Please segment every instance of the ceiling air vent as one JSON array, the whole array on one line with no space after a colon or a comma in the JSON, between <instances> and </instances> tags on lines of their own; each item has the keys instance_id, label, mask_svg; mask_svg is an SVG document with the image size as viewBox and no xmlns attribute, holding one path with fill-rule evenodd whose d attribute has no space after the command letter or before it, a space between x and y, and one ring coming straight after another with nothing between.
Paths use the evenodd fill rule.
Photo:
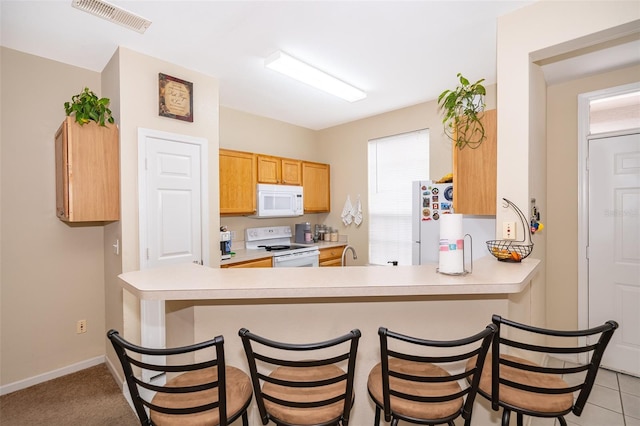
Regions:
<instances>
[{"instance_id":1,"label":"ceiling air vent","mask_svg":"<svg viewBox=\"0 0 640 426\"><path fill-rule=\"evenodd\" d=\"M113 22L143 34L151 24L153 22L126 10L102 0L73 0L71 5L75 8L87 12L104 19Z\"/></svg>"}]
</instances>

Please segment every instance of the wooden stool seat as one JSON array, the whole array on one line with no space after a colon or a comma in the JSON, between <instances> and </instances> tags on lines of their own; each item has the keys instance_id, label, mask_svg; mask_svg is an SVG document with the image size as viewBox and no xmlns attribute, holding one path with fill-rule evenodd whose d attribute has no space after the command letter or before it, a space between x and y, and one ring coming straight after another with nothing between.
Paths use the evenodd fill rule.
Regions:
<instances>
[{"instance_id":1,"label":"wooden stool seat","mask_svg":"<svg viewBox=\"0 0 640 426\"><path fill-rule=\"evenodd\" d=\"M344 404L342 400L325 406L304 408L284 406L265 399L265 407L270 416L290 424L301 425L307 425L326 424L337 421L343 414ZM336 398L345 393L345 382L340 382L324 386L295 388L277 385L266 381L263 387L263 393L279 399L301 403L308 403ZM269 377L293 382L298 381L318 381L346 375L345 371L334 365L326 365L324 366L301 368L279 367L271 373Z\"/></svg>"},{"instance_id":2,"label":"wooden stool seat","mask_svg":"<svg viewBox=\"0 0 640 426\"><path fill-rule=\"evenodd\" d=\"M247 401L252 399L252 388L249 376L237 368L230 366L226 366L226 383L227 415L232 418L246 408ZM215 409L187 415L171 415L150 410L150 417L154 425L161 426L179 425L184 426L211 425L220 425L219 410ZM177 394L157 393L151 402L157 405L172 408L181 408L206 404L210 401L218 400L218 387L194 393L181 393ZM217 368L207 368L209 369L195 371L182 374L173 378L166 383L165 387L184 387L213 382L218 380Z\"/></svg>"},{"instance_id":3,"label":"wooden stool seat","mask_svg":"<svg viewBox=\"0 0 640 426\"><path fill-rule=\"evenodd\" d=\"M419 402L396 397L391 395L390 399L391 411L410 418L435 419L447 418L460 412L464 401L462 397L453 400L441 402ZM460 385L456 382L430 383L422 383L407 381L394 377L390 377L390 387L404 393L420 396L444 396L462 392ZM440 367L433 364L428 364L396 359L389 359L389 366L391 370L416 376L451 376L448 372ZM382 366L379 362L370 372L368 380L368 392L378 405L383 405Z\"/></svg>"},{"instance_id":4,"label":"wooden stool seat","mask_svg":"<svg viewBox=\"0 0 640 426\"><path fill-rule=\"evenodd\" d=\"M500 399L506 404L526 410L549 414L564 413L571 409L573 402L573 393L553 394L543 394L500 385ZM538 373L514 368L504 365L500 365L501 375L504 379L519 383L524 383L541 388L552 389L561 389L569 387L568 383L563 380L560 376L546 373ZM485 398L491 399L492 373L491 363L485 363L480 380L479 391ZM501 355L501 358L527 365L536 366L537 364L525 359L509 355ZM474 366L473 361L469 360L467 368ZM489 354L489 359L493 356Z\"/></svg>"}]
</instances>

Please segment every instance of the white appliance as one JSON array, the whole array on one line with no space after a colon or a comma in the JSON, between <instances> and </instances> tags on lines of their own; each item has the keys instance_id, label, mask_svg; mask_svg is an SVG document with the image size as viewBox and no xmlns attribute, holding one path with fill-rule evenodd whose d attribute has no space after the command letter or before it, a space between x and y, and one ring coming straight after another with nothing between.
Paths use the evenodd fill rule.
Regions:
<instances>
[{"instance_id":1,"label":"white appliance","mask_svg":"<svg viewBox=\"0 0 640 426\"><path fill-rule=\"evenodd\" d=\"M437 264L439 260L440 217L445 214L453 213L453 183L438 184L431 181L414 181L412 189L413 204L412 209L412 264L417 265L429 263ZM486 241L495 239L496 226L495 216L482 216L464 215L463 220L463 232L470 235L472 239L472 258L475 259L489 255L486 245ZM465 253L465 259L470 259L470 254Z\"/></svg>"},{"instance_id":2,"label":"white appliance","mask_svg":"<svg viewBox=\"0 0 640 426\"><path fill-rule=\"evenodd\" d=\"M254 217L264 218L283 217L303 216L303 191L302 186L262 184L257 184L257 213Z\"/></svg>"},{"instance_id":3,"label":"white appliance","mask_svg":"<svg viewBox=\"0 0 640 426\"><path fill-rule=\"evenodd\" d=\"M291 244L292 235L292 231L290 227L286 226L275 226L273 227L247 228L245 232L245 247L247 251L252 250L260 250L269 252L273 252L273 267L319 267L319 251L318 246L312 245Z\"/></svg>"}]
</instances>

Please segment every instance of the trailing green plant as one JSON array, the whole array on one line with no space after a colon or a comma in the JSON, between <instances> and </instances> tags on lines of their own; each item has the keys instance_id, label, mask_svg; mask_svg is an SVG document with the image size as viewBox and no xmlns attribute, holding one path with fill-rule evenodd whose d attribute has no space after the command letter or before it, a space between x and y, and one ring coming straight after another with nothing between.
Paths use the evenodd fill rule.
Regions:
<instances>
[{"instance_id":1,"label":"trailing green plant","mask_svg":"<svg viewBox=\"0 0 640 426\"><path fill-rule=\"evenodd\" d=\"M100 98L92 91L85 87L83 91L76 95L72 96L71 102L65 102L64 107L67 116L75 114L75 121L82 125L86 124L90 121L94 121L104 127L106 122L113 124L114 122L111 111L108 107L111 99L105 98Z\"/></svg>"},{"instance_id":2,"label":"trailing green plant","mask_svg":"<svg viewBox=\"0 0 640 426\"><path fill-rule=\"evenodd\" d=\"M486 94L486 90L482 83L485 79L481 79L472 84L458 72L459 85L453 90L446 90L441 93L438 98L438 106L444 111L443 121L445 134L461 149L467 146L471 148L476 148L486 139L485 130L481 120L481 117L485 107L484 98Z\"/></svg>"}]
</instances>

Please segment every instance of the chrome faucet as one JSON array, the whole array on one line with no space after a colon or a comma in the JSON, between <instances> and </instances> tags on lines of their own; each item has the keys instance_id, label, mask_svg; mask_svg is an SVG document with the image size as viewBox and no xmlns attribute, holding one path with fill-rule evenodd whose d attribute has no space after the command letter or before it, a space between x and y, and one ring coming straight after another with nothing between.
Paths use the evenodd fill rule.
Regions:
<instances>
[{"instance_id":1,"label":"chrome faucet","mask_svg":"<svg viewBox=\"0 0 640 426\"><path fill-rule=\"evenodd\" d=\"M345 266L345 258L346 252L350 250L352 252L353 260L355 260L357 259L357 255L354 248L352 246L348 245L343 249L341 263L341 266Z\"/></svg>"}]
</instances>

